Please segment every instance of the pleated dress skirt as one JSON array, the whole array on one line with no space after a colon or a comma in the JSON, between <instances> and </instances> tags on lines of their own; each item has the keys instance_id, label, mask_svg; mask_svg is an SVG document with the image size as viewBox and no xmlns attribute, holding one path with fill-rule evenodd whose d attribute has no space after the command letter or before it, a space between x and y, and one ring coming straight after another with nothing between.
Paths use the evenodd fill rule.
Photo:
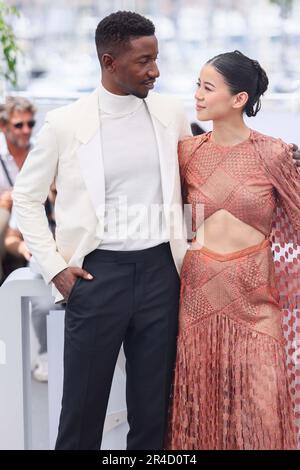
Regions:
<instances>
[{"instance_id":1,"label":"pleated dress skirt","mask_svg":"<svg viewBox=\"0 0 300 470\"><path fill-rule=\"evenodd\" d=\"M173 450L230 450L297 449L297 436L293 404L288 382L285 348L278 294L274 279L274 264L269 241L265 240L258 245L226 255L220 255L205 248L187 251L182 269L179 331L177 355L169 418L169 424L165 447Z\"/></svg>"}]
</instances>

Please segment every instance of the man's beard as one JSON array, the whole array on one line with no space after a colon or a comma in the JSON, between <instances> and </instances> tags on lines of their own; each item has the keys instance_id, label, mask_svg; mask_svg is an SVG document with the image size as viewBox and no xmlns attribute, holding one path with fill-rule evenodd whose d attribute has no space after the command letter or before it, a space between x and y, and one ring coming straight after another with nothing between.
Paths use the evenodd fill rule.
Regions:
<instances>
[{"instance_id":1,"label":"man's beard","mask_svg":"<svg viewBox=\"0 0 300 470\"><path fill-rule=\"evenodd\" d=\"M15 143L14 141L14 145L20 149L25 150L29 150L30 146L30 140L26 141L27 142L23 141L22 141L18 139Z\"/></svg>"}]
</instances>

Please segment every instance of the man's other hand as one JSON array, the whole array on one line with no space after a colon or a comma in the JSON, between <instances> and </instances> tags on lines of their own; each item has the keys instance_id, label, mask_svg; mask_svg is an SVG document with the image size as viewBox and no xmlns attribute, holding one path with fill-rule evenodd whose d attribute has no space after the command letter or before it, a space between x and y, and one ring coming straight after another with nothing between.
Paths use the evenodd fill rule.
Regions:
<instances>
[{"instance_id":1,"label":"man's other hand","mask_svg":"<svg viewBox=\"0 0 300 470\"><path fill-rule=\"evenodd\" d=\"M300 152L298 146L295 144L289 144L290 151L295 164L298 167L300 167Z\"/></svg>"}]
</instances>

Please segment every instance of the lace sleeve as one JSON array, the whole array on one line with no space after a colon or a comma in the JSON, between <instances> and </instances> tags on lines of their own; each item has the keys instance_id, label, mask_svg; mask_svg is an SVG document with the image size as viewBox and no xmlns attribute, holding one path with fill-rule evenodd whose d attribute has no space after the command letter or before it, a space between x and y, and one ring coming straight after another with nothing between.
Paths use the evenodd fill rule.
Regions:
<instances>
[{"instance_id":1,"label":"lace sleeve","mask_svg":"<svg viewBox=\"0 0 300 470\"><path fill-rule=\"evenodd\" d=\"M289 153L287 144L279 139L274 139L265 137L258 140L256 145L266 171L271 182L276 189L279 205L286 211L293 229L300 235L300 172L294 164L293 160Z\"/></svg>"},{"instance_id":2,"label":"lace sleeve","mask_svg":"<svg viewBox=\"0 0 300 470\"><path fill-rule=\"evenodd\" d=\"M280 296L280 305L283 313L282 317L283 329L285 337L287 357L287 365L289 374L290 388L294 403L298 429L300 428L300 174L288 152L288 146L280 140L265 137L259 139L255 142L257 150L269 179L275 188L277 195L277 206L273 216L272 230L270 236L273 252L277 288Z\"/></svg>"}]
</instances>

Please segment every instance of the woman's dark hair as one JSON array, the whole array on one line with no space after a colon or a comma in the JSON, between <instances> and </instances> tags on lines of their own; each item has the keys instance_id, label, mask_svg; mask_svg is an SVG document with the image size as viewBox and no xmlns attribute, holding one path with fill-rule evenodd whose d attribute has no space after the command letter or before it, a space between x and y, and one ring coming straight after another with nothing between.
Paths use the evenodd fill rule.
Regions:
<instances>
[{"instance_id":1,"label":"woman's dark hair","mask_svg":"<svg viewBox=\"0 0 300 470\"><path fill-rule=\"evenodd\" d=\"M261 107L261 102L260 98L264 94L268 87L269 81L265 71L256 60L253 60L243 54L240 51L236 50L235 51L221 54L216 56L208 61L207 63L213 65L216 70L223 76L233 95L242 92L247 92L249 98L245 107L244 111L248 117L256 116Z\"/></svg>"},{"instance_id":2,"label":"woman's dark hair","mask_svg":"<svg viewBox=\"0 0 300 470\"><path fill-rule=\"evenodd\" d=\"M99 60L101 65L101 58L104 53L108 53L116 55L122 52L128 45L130 39L145 36L151 36L155 34L155 26L149 19L137 13L128 11L118 11L107 16L101 20L96 29L95 36L95 41Z\"/></svg>"},{"instance_id":3,"label":"woman's dark hair","mask_svg":"<svg viewBox=\"0 0 300 470\"><path fill-rule=\"evenodd\" d=\"M195 136L203 134L206 132L197 122L193 122L189 125L191 126L192 135Z\"/></svg>"}]
</instances>

